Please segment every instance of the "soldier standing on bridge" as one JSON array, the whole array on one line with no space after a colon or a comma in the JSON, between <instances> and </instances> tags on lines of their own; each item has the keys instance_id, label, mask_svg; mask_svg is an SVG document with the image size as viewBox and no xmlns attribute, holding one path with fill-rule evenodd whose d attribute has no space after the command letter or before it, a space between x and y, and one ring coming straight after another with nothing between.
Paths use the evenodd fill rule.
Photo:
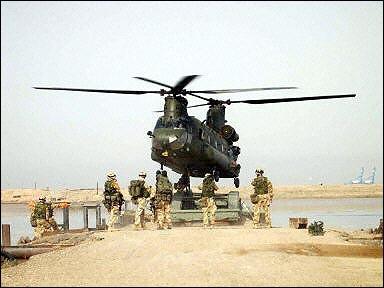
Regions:
<instances>
[{"instance_id":1,"label":"soldier standing on bridge","mask_svg":"<svg viewBox=\"0 0 384 288\"><path fill-rule=\"evenodd\" d=\"M253 222L254 228L260 228L260 216L262 209L265 214L265 221L268 228L271 228L270 206L272 202L273 196L273 189L272 184L267 177L263 176L264 171L261 169L256 169L256 178L252 181L251 185L254 186L254 192L251 196L251 201L254 205L254 213Z\"/></svg>"},{"instance_id":2,"label":"soldier standing on bridge","mask_svg":"<svg viewBox=\"0 0 384 288\"><path fill-rule=\"evenodd\" d=\"M219 189L215 183L213 175L209 173L208 172L203 180L203 183L198 186L199 189L202 190L202 197L200 201L202 207L203 215L203 226L204 228L208 228L208 224L211 229L215 223L215 214L217 209L214 198L215 191Z\"/></svg>"},{"instance_id":3,"label":"soldier standing on bridge","mask_svg":"<svg viewBox=\"0 0 384 288\"><path fill-rule=\"evenodd\" d=\"M155 203L157 219L158 227L156 228L160 230L165 228L172 229L171 214L171 205L173 193L173 185L169 180L167 176L167 171L163 170L159 176L157 177L156 188Z\"/></svg>"}]
</instances>

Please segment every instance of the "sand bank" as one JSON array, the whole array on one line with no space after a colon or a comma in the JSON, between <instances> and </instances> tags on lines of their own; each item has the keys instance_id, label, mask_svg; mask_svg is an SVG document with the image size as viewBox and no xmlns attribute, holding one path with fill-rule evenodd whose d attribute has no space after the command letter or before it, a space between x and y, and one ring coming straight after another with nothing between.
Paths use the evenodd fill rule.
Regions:
<instances>
[{"instance_id":1,"label":"sand bank","mask_svg":"<svg viewBox=\"0 0 384 288\"><path fill-rule=\"evenodd\" d=\"M134 232L130 226L115 232L95 232L103 240L83 243L79 245L31 257L29 261L1 270L1 281L3 286L185 286L381 286L383 282L383 267L382 247L364 246L347 242L335 231L327 231L324 236L310 236L307 231L286 228L252 229L249 220L243 226L224 226L206 230L199 227L177 227L170 230L151 230L151 224L148 230Z\"/></svg>"}]
</instances>

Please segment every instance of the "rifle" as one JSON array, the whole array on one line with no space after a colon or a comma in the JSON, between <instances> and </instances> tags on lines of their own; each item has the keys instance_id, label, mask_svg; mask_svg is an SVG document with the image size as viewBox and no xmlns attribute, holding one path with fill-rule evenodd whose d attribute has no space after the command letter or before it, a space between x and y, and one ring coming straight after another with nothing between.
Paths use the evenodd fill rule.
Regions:
<instances>
[{"instance_id":1,"label":"rifle","mask_svg":"<svg viewBox=\"0 0 384 288\"><path fill-rule=\"evenodd\" d=\"M155 203L155 199L154 197L150 199L150 209L153 214L153 221L155 224L157 219L156 210Z\"/></svg>"}]
</instances>

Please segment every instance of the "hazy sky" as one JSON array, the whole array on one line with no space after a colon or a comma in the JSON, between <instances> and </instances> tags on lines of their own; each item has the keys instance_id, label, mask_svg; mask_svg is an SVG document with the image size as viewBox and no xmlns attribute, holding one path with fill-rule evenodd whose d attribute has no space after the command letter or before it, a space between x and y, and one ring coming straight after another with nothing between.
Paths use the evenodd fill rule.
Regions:
<instances>
[{"instance_id":1,"label":"hazy sky","mask_svg":"<svg viewBox=\"0 0 384 288\"><path fill-rule=\"evenodd\" d=\"M152 183L159 164L150 159L151 142L145 132L153 129L159 114L151 111L162 109L164 100L158 95L126 95L34 90L33 86L144 90L161 88L131 77L142 76L172 85L185 75L198 74L203 75L189 85L189 89L218 89L281 86L298 86L297 90L257 92L218 95L220 99L255 99L356 93L358 97L352 98L259 105L234 104L226 108L227 123L235 127L240 137L241 152L238 161L241 165L240 186L248 185L257 167L261 167L274 184L341 184L357 176L361 166L365 167L367 178L373 167L377 167L377 183L383 181L383 2L102 2L1 2L1 188L33 187L70 188L102 185L109 170L116 171L119 183L124 186L142 170L152 173L149 178ZM206 107L189 109L189 114L203 120L206 115ZM190 105L202 103L198 98L189 98ZM170 180L175 181L180 177L172 171ZM233 184L232 179L224 179L221 184Z\"/></svg>"}]
</instances>

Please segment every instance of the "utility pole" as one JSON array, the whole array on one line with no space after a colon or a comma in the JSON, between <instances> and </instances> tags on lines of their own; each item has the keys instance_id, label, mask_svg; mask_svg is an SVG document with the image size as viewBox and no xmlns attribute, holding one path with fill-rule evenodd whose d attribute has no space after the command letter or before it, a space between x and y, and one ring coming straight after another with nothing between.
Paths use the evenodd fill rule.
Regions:
<instances>
[{"instance_id":1,"label":"utility pole","mask_svg":"<svg viewBox=\"0 0 384 288\"><path fill-rule=\"evenodd\" d=\"M98 180L97 183L97 190L96 193L97 191L96 195L98 195Z\"/></svg>"}]
</instances>

